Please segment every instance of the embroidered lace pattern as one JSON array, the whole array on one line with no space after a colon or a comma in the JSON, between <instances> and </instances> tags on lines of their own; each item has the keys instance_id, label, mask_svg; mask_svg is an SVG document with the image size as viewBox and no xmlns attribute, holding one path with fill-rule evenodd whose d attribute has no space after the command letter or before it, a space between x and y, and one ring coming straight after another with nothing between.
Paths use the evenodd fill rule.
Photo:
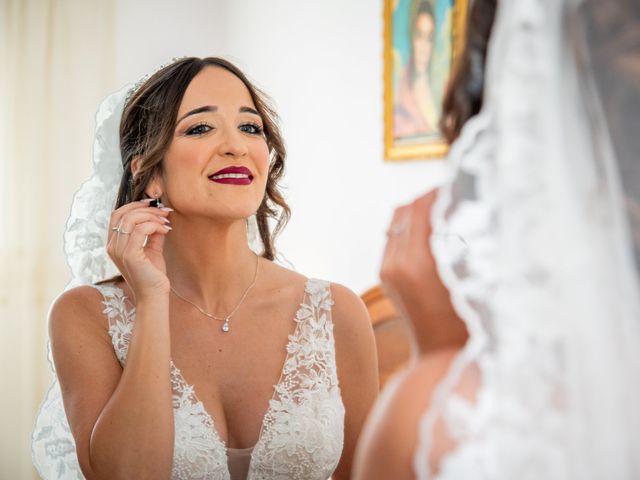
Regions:
<instances>
[{"instance_id":1,"label":"embroidered lace pattern","mask_svg":"<svg viewBox=\"0 0 640 480\"><path fill-rule=\"evenodd\" d=\"M277 385L264 420L260 438L254 450L248 478L252 480L265 479L328 479L337 466L343 448L344 407L341 400L336 369L331 316L332 302L328 283L311 279L306 285L306 302L302 303L296 315L297 326L294 334L290 336L287 348L288 355L282 372L282 379Z\"/></svg>"},{"instance_id":2,"label":"embroidered lace pattern","mask_svg":"<svg viewBox=\"0 0 640 480\"><path fill-rule=\"evenodd\" d=\"M543 239L558 237L551 232L564 230L558 221L560 208L552 208L548 202L552 180L544 176L552 169L541 168L553 160L551 156L541 156L538 142L552 134L541 120L535 94L544 85L554 81L553 63L545 61L548 47L554 39L541 35L545 22L558 22L558 8L547 6L556 0L525 0L501 4L491 40L486 99L483 111L466 125L450 156L457 169L456 179L441 192L432 219L435 232L460 234L469 244L469 249L455 251L434 237L432 246L442 277L452 294L452 301L467 324L471 337L434 394L432 407L423 417L420 429L420 443L413 459L418 479L436 478L443 480L461 478L486 479L527 478L565 479L570 469L564 447L568 419L560 401L565 390L562 382L563 360L559 342L562 334L552 320L559 317L547 300L553 298L548 289L554 286L550 276L554 268ZM430 471L427 463L434 426L441 420L458 446L442 462L437 476ZM460 378L474 369L480 372L481 386L473 403L457 394Z\"/></svg>"},{"instance_id":3,"label":"embroidered lace pattern","mask_svg":"<svg viewBox=\"0 0 640 480\"><path fill-rule=\"evenodd\" d=\"M580 1L542 0L500 1L490 44L483 112L468 122L449 155L457 170L453 182L441 190L432 215L433 235L431 243L441 276L457 310L466 323L471 338L435 392L419 426L419 442L413 459L416 479L557 479L637 478L640 463L634 449L638 438L628 378L637 378L638 362L626 338L639 339L635 294L623 296L621 274L624 270L612 255L616 248L609 235L615 225L596 173L590 129L578 93L575 60L564 44L572 10ZM457 446L440 462L437 474L428 465L437 424L442 424ZM480 384L472 401L462 396L460 385L476 371ZM453 234L463 237L469 246L464 251L442 241Z\"/></svg>"},{"instance_id":4,"label":"embroidered lace pattern","mask_svg":"<svg viewBox=\"0 0 640 480\"><path fill-rule=\"evenodd\" d=\"M258 441L253 450L247 479L311 479L325 480L331 476L340 459L343 445L344 413L337 376L331 314L332 301L328 282L310 279L305 285L305 296L295 316L296 329L289 338L285 363L265 416ZM194 391L194 386L187 383L178 368L171 361L171 378L173 397L175 436L172 480L199 479L224 480L229 479L226 448L215 428L215 423ZM75 447L62 406L59 386L57 380L43 405L36 428L38 438L34 438L34 460L44 478L61 479L82 479L75 454ZM128 300L122 290L112 285L96 286L104 298L104 312L108 319L109 331L117 358L124 367L135 320L135 308Z\"/></svg>"}]
</instances>

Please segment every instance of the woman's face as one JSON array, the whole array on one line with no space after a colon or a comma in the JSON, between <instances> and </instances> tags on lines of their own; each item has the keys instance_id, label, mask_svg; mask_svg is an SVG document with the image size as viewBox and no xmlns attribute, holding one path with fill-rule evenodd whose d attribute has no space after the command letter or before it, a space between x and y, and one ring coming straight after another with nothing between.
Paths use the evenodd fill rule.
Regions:
<instances>
[{"instance_id":1,"label":"woman's face","mask_svg":"<svg viewBox=\"0 0 640 480\"><path fill-rule=\"evenodd\" d=\"M417 71L424 71L427 69L430 59L433 47L434 23L433 17L426 13L422 13L417 16L414 32L413 41L413 48L415 67Z\"/></svg>"},{"instance_id":2,"label":"woman's face","mask_svg":"<svg viewBox=\"0 0 640 480\"><path fill-rule=\"evenodd\" d=\"M161 186L165 203L183 214L198 215L225 221L231 221L247 217L256 212L264 197L269 167L269 151L263 132L263 122L244 83L229 71L218 67L205 67L189 84L179 108L173 139L164 158Z\"/></svg>"}]
</instances>

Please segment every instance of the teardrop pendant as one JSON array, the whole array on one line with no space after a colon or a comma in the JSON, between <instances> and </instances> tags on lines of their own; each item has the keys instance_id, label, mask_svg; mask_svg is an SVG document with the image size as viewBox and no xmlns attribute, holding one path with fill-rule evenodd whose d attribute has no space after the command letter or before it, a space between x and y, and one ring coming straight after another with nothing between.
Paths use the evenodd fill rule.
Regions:
<instances>
[{"instance_id":1,"label":"teardrop pendant","mask_svg":"<svg viewBox=\"0 0 640 480\"><path fill-rule=\"evenodd\" d=\"M228 320L227 321L226 319L221 328L224 333L228 332L230 328Z\"/></svg>"}]
</instances>

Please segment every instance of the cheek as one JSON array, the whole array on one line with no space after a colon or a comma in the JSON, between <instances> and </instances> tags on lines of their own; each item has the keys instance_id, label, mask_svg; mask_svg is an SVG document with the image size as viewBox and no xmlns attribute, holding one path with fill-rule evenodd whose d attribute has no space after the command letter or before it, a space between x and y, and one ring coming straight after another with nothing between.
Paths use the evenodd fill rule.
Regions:
<instances>
[{"instance_id":1,"label":"cheek","mask_svg":"<svg viewBox=\"0 0 640 480\"><path fill-rule=\"evenodd\" d=\"M202 148L198 148L198 145L191 145L185 144L175 148L170 148L165 155L163 163L163 167L168 177L174 177L189 176L194 173L199 173L207 162L208 158L204 153Z\"/></svg>"},{"instance_id":2,"label":"cheek","mask_svg":"<svg viewBox=\"0 0 640 480\"><path fill-rule=\"evenodd\" d=\"M266 142L260 142L251 147L251 155L259 172L264 176L268 173L269 161L269 150Z\"/></svg>"}]
</instances>

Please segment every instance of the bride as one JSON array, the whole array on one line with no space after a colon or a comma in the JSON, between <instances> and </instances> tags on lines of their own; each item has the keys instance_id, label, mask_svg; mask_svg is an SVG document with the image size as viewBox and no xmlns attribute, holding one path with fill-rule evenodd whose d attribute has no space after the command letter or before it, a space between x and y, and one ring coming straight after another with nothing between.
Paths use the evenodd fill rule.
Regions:
<instances>
[{"instance_id":1,"label":"bride","mask_svg":"<svg viewBox=\"0 0 640 480\"><path fill-rule=\"evenodd\" d=\"M640 106L640 5L635 0L499 0L488 50L482 109L465 123L449 154L456 171L451 183L398 210L393 221L382 271L384 281L411 322L422 355L386 390L363 434L354 477L365 479L509 479L604 479L631 480L640 478L640 311L640 182L638 126ZM471 72L482 72L482 55L474 55ZM475 0L471 9L477 10L495 0ZM482 82L468 81L467 86L482 86Z\"/></svg>"},{"instance_id":2,"label":"bride","mask_svg":"<svg viewBox=\"0 0 640 480\"><path fill-rule=\"evenodd\" d=\"M94 153L95 174L76 195L65 239L75 281L52 305L49 322L52 355L57 378L42 407L34 434L34 462L44 478L129 479L133 478L276 479L349 479L354 448L362 425L378 390L375 345L366 310L357 296L343 286L308 278L274 263L272 223L277 234L290 212L277 186L283 172L285 152L275 117L264 97L233 64L218 58L184 58L164 67L134 89L126 88L108 98L99 109ZM259 244L260 255L250 248L246 231L257 224L252 245ZM100 239L106 233L106 251L115 268L106 257ZM106 216L117 194L114 211Z\"/></svg>"}]
</instances>

